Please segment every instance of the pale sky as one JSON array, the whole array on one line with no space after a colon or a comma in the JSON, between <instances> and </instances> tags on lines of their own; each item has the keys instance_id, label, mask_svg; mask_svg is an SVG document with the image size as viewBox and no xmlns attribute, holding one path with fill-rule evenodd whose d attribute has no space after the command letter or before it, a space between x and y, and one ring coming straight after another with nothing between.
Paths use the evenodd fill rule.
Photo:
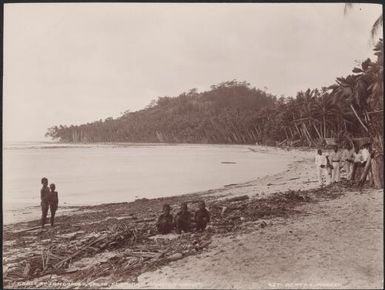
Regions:
<instances>
[{"instance_id":1,"label":"pale sky","mask_svg":"<svg viewBox=\"0 0 385 290\"><path fill-rule=\"evenodd\" d=\"M333 83L336 77L349 74L357 62L372 56L373 43L370 39L370 28L382 11L382 6L373 4L357 4L345 17L343 4L288 4L274 3L232 4L228 3L206 4L198 3L182 4L124 3L32 4L6 4L4 10L4 64L3 123L4 141L43 140L48 127L61 124L65 125L78 124L118 116L127 109L134 111L142 109L158 96L175 96L194 87L200 91L208 90L210 85L231 80L248 81L251 85L277 95L294 96L297 91L329 85Z\"/></svg>"}]
</instances>

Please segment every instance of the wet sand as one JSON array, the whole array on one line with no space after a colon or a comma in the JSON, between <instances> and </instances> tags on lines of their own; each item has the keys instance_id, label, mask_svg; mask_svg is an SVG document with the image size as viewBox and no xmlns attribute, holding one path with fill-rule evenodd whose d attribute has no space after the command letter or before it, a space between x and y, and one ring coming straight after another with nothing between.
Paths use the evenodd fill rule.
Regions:
<instances>
[{"instance_id":1,"label":"wet sand","mask_svg":"<svg viewBox=\"0 0 385 290\"><path fill-rule=\"evenodd\" d=\"M127 288L307 288L375 288L383 286L382 266L383 192L366 188L362 193L346 185L336 185L319 192L314 169L313 151L283 150L272 148L258 148L278 154L289 154L295 159L288 169L275 175L263 177L247 183L227 185L222 188L195 194L148 200L140 200L134 203L123 203L84 207L75 210L76 215L60 214L57 220L60 225L42 232L38 229L22 233L15 232L38 225L38 220L4 226L4 260L5 286L12 287L30 286L49 288L66 288L73 286ZM222 231L218 224L222 218L217 213L205 234L189 234L163 239L161 251L176 253L193 240L199 240L203 245L206 241L210 244L193 254L187 251L180 260L173 262L168 258L161 264L153 262L154 268L141 267L118 274L112 269L99 276L95 274L92 286L84 276L89 275L93 264L109 262L128 253L130 246L123 244L119 247L100 251L72 261L68 267L84 263L77 273L37 275L21 278L18 266L26 264L29 255L50 247L56 247L72 237L73 242L85 240L89 236L105 232L119 222L131 224L133 219L145 221L147 234L147 245L160 245L151 229L163 203L170 203L175 210L180 202L205 199L213 215L221 202L226 205L227 197L250 195L250 200L239 204L248 210L260 201L269 204L271 213L261 218L253 215L242 217L242 209L235 210L238 220L229 230ZM280 200L280 206L271 211L276 202L268 199L276 193L288 190L302 190L310 199L306 202L301 200L287 205Z\"/></svg>"}]
</instances>

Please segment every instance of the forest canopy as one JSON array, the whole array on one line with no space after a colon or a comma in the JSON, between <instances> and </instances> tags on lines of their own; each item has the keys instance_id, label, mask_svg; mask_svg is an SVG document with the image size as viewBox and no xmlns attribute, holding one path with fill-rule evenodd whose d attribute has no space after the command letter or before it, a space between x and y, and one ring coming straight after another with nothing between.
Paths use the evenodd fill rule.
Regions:
<instances>
[{"instance_id":1,"label":"forest canopy","mask_svg":"<svg viewBox=\"0 0 385 290\"><path fill-rule=\"evenodd\" d=\"M376 137L382 135L383 123L383 43L381 39L375 48L376 61L366 60L358 67L353 68L352 73L345 77L338 77L335 84L327 87L299 91L295 97L277 97L263 90L252 87L247 82L234 80L212 85L210 90L202 92L192 89L175 97L160 97L150 103L145 109L134 112L126 112L117 118L109 118L85 124L68 126L62 125L50 127L45 135L62 142L108 142L195 143L263 144L274 145L286 143L313 146L323 144L325 138L349 138L365 136Z\"/></svg>"}]
</instances>

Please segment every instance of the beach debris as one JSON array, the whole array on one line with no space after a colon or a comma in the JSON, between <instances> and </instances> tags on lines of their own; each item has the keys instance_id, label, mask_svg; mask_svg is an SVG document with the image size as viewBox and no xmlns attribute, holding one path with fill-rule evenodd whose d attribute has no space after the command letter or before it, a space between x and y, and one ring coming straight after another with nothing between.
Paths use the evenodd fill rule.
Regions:
<instances>
[{"instance_id":1,"label":"beach debris","mask_svg":"<svg viewBox=\"0 0 385 290\"><path fill-rule=\"evenodd\" d=\"M16 234L22 233L30 231L39 230L41 229L41 226L35 226L35 227L24 229L17 231L13 232Z\"/></svg>"},{"instance_id":2,"label":"beach debris","mask_svg":"<svg viewBox=\"0 0 385 290\"><path fill-rule=\"evenodd\" d=\"M174 207L182 201L194 203L196 196L162 198L141 202L96 206L100 210L87 213L81 216L59 216L61 226L52 228L37 235L31 231L13 232L11 227L4 234L3 253L7 266L4 277L5 288L16 281L29 281L36 278L47 277L53 274L72 282L89 283L103 277L108 281L114 282L121 280L132 282L143 272L156 269L172 261L199 253L212 243L214 235L222 234L226 235L249 230L251 225L264 228L270 225L269 217L286 217L290 214L302 213L295 209L299 204L310 201L335 198L344 193L343 188L353 186L348 182L342 181L337 184L315 189L279 192L263 198L253 199L246 195L225 199L214 197L204 198L210 210L211 220L204 233L188 233L180 235L173 234L162 236L157 234L153 209L160 208L166 201ZM118 217L129 215L138 218L119 219ZM33 227L35 222L25 223L26 227ZM17 243L6 243L13 240ZM44 245L41 240L47 241Z\"/></svg>"},{"instance_id":3,"label":"beach debris","mask_svg":"<svg viewBox=\"0 0 385 290\"><path fill-rule=\"evenodd\" d=\"M146 218L148 219L136 220L135 223L142 223L151 222L157 220L154 218Z\"/></svg>"},{"instance_id":4,"label":"beach debris","mask_svg":"<svg viewBox=\"0 0 385 290\"><path fill-rule=\"evenodd\" d=\"M224 187L229 187L234 186L239 184L233 183L231 184L224 185Z\"/></svg>"},{"instance_id":5,"label":"beach debris","mask_svg":"<svg viewBox=\"0 0 385 290\"><path fill-rule=\"evenodd\" d=\"M168 258L168 260L173 261L183 258L183 254L181 253L177 253L170 255Z\"/></svg>"},{"instance_id":6,"label":"beach debris","mask_svg":"<svg viewBox=\"0 0 385 290\"><path fill-rule=\"evenodd\" d=\"M247 200L249 199L249 196L247 195L242 195L240 196L233 197L231 198L227 198L226 201L229 202L233 202Z\"/></svg>"},{"instance_id":7,"label":"beach debris","mask_svg":"<svg viewBox=\"0 0 385 290\"><path fill-rule=\"evenodd\" d=\"M268 224L264 221L262 221L259 226L262 228L265 228L267 225Z\"/></svg>"},{"instance_id":8,"label":"beach debris","mask_svg":"<svg viewBox=\"0 0 385 290\"><path fill-rule=\"evenodd\" d=\"M22 274L24 278L25 277L26 278L30 276L31 270L31 264L27 262L25 266Z\"/></svg>"},{"instance_id":9,"label":"beach debris","mask_svg":"<svg viewBox=\"0 0 385 290\"><path fill-rule=\"evenodd\" d=\"M224 161L220 162L223 164L236 164L236 162Z\"/></svg>"}]
</instances>

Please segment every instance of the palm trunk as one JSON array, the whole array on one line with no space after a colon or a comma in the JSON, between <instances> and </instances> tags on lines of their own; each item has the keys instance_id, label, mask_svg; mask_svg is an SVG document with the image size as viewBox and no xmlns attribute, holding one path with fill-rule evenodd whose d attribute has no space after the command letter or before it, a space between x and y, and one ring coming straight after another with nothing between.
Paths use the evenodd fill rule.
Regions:
<instances>
[{"instance_id":1,"label":"palm trunk","mask_svg":"<svg viewBox=\"0 0 385 290\"><path fill-rule=\"evenodd\" d=\"M365 130L366 131L369 133L369 130L368 129L364 124L361 119L358 115L352 104L350 104L350 106L354 114L362 126Z\"/></svg>"},{"instance_id":2,"label":"palm trunk","mask_svg":"<svg viewBox=\"0 0 385 290\"><path fill-rule=\"evenodd\" d=\"M317 134L320 139L321 141L322 139L322 137L320 133L314 123L312 124Z\"/></svg>"},{"instance_id":3,"label":"palm trunk","mask_svg":"<svg viewBox=\"0 0 385 290\"><path fill-rule=\"evenodd\" d=\"M286 139L289 139L288 135L287 130L288 129L284 128L285 134L286 135Z\"/></svg>"},{"instance_id":4,"label":"palm trunk","mask_svg":"<svg viewBox=\"0 0 385 290\"><path fill-rule=\"evenodd\" d=\"M302 128L303 134L305 137L308 143L309 147L313 144L312 143L309 137L306 133L306 126L303 122L302 124Z\"/></svg>"},{"instance_id":5,"label":"palm trunk","mask_svg":"<svg viewBox=\"0 0 385 290\"><path fill-rule=\"evenodd\" d=\"M326 138L326 124L325 115L323 115L323 135L324 133L323 137Z\"/></svg>"},{"instance_id":6,"label":"palm trunk","mask_svg":"<svg viewBox=\"0 0 385 290\"><path fill-rule=\"evenodd\" d=\"M374 187L379 189L384 187L384 183L383 166L384 166L383 161L383 153L377 153L372 160L372 173L373 177Z\"/></svg>"}]
</instances>

